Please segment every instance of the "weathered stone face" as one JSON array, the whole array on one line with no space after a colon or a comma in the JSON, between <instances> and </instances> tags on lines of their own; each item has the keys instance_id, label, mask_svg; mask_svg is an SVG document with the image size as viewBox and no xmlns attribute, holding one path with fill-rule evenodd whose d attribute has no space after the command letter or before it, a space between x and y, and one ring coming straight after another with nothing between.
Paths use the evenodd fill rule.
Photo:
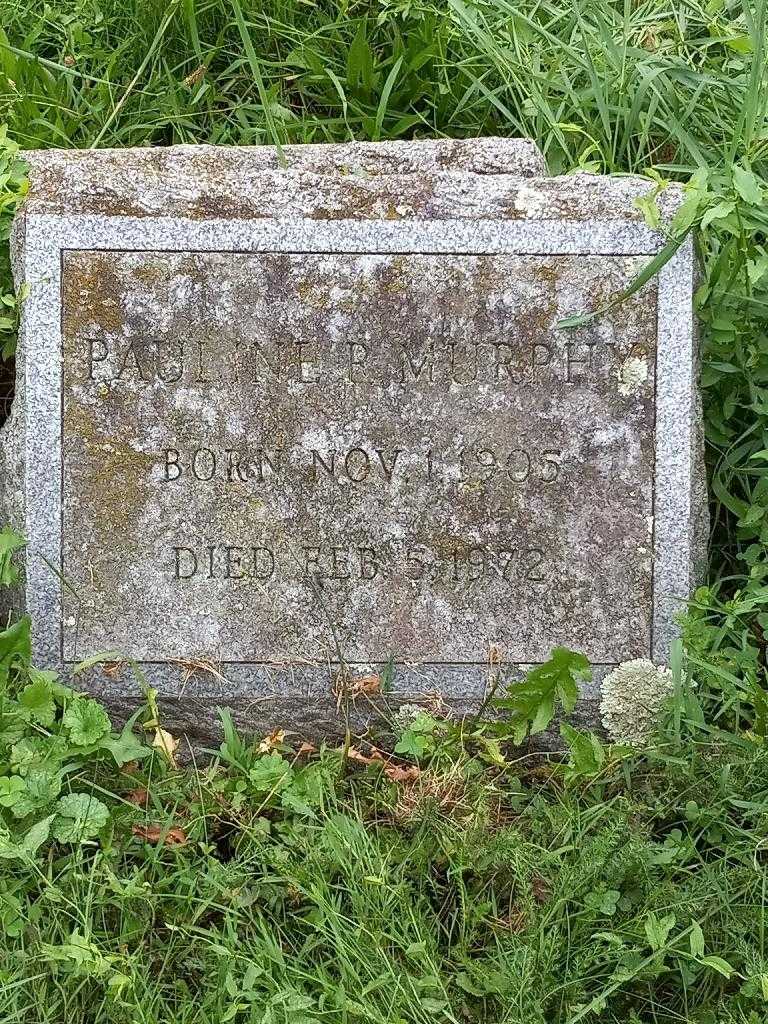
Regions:
<instances>
[{"instance_id":1,"label":"weathered stone face","mask_svg":"<svg viewBox=\"0 0 768 1024\"><path fill-rule=\"evenodd\" d=\"M543 661L556 637L603 663L648 651L650 641L655 319L652 287L590 329L571 334L554 329L564 315L600 304L630 281L643 262L635 257L576 257L70 252L63 259L63 575L72 586L65 596L64 657L75 661L96 650L119 648L142 660L193 656L216 661L275 662L301 657L320 662L336 656L329 620L349 661L484 662L493 643L515 662ZM141 607L141 633L130 610Z\"/></svg>"},{"instance_id":2,"label":"weathered stone face","mask_svg":"<svg viewBox=\"0 0 768 1024\"><path fill-rule=\"evenodd\" d=\"M112 155L123 176L136 160L128 217L115 196L109 213L94 170L93 213L80 177L72 213L64 186L28 203L18 254L31 288L25 326L26 528L30 535L28 594L43 662L67 667L100 650L118 651L144 665L182 725L205 736L217 701L233 704L247 725L283 724L318 732L334 728L333 680L342 660L358 673L395 659L395 692L409 697L437 689L458 703L480 697L491 662L518 667L545 659L555 644L582 650L597 666L666 653L676 603L691 587L697 550L697 413L690 314L691 254L683 253L661 276L587 326L569 331L557 326L565 316L604 306L632 281L661 240L637 221L638 182L610 183L612 220L552 219L552 203L583 211L584 190L577 179L538 179L472 169L465 155L451 172L431 152L398 175L390 160L369 189L365 217L328 215L328 192L339 193L341 154L331 160L321 151L310 179L304 166L282 188L279 221L263 220L279 170L262 161L248 181L249 212L236 225L199 216L205 196L193 195L187 216L163 221L136 210L147 159L129 152ZM84 684L129 703L130 681L95 671ZM405 182L422 207L390 217L387 196L396 204ZM66 158L58 153L42 179L66 181ZM449 194L461 195L462 223L446 219ZM158 206L147 179L144 206Z\"/></svg>"}]
</instances>

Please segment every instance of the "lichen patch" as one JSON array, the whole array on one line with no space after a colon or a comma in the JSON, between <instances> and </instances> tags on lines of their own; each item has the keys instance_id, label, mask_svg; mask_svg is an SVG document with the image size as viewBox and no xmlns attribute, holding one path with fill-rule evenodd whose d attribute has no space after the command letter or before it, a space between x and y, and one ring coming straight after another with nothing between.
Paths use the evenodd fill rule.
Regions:
<instances>
[{"instance_id":1,"label":"lichen patch","mask_svg":"<svg viewBox=\"0 0 768 1024\"><path fill-rule=\"evenodd\" d=\"M649 376L649 370L647 358L642 356L629 356L621 363L618 373L618 392L624 396L631 396L641 391Z\"/></svg>"}]
</instances>

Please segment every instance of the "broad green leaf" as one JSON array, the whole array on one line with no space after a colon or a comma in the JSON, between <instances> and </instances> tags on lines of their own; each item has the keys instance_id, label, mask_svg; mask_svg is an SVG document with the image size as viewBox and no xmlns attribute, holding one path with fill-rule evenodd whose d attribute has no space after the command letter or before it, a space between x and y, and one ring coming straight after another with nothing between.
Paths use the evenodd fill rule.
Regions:
<instances>
[{"instance_id":1,"label":"broad green leaf","mask_svg":"<svg viewBox=\"0 0 768 1024\"><path fill-rule=\"evenodd\" d=\"M555 703L559 700L565 714L570 714L578 698L579 680L588 676L590 668L588 659L583 655L564 648L555 648L549 660L530 671L524 680L511 682L505 698L494 701L494 705L511 713L515 742L520 742L529 731L534 734L543 731L550 724L555 712Z\"/></svg>"},{"instance_id":2,"label":"broad green leaf","mask_svg":"<svg viewBox=\"0 0 768 1024\"><path fill-rule=\"evenodd\" d=\"M655 189L647 194L636 198L633 205L642 212L645 222L651 229L658 230L661 226L661 215L657 201L658 191Z\"/></svg>"},{"instance_id":3,"label":"broad green leaf","mask_svg":"<svg viewBox=\"0 0 768 1024\"><path fill-rule=\"evenodd\" d=\"M62 784L62 773L53 767L40 766L29 769L23 779L24 789L11 809L15 817L22 818L32 813L44 810L50 806L60 793Z\"/></svg>"},{"instance_id":4,"label":"broad green leaf","mask_svg":"<svg viewBox=\"0 0 768 1024\"><path fill-rule=\"evenodd\" d=\"M18 662L29 662L31 655L30 626L29 616L24 616L0 633L0 682L8 677L9 671L12 665Z\"/></svg>"},{"instance_id":5,"label":"broad green leaf","mask_svg":"<svg viewBox=\"0 0 768 1024\"><path fill-rule=\"evenodd\" d=\"M753 44L749 35L745 33L741 33L725 39L725 45L729 48L740 54L749 54L753 52Z\"/></svg>"},{"instance_id":6,"label":"broad green leaf","mask_svg":"<svg viewBox=\"0 0 768 1024\"><path fill-rule=\"evenodd\" d=\"M759 181L755 174L750 170L736 164L733 168L733 180L735 189L742 199L749 204L755 206L761 206L763 202L763 192Z\"/></svg>"},{"instance_id":7,"label":"broad green leaf","mask_svg":"<svg viewBox=\"0 0 768 1024\"><path fill-rule=\"evenodd\" d=\"M536 708L529 730L532 735L539 734L545 730L551 722L554 715L554 692L543 696Z\"/></svg>"},{"instance_id":8,"label":"broad green leaf","mask_svg":"<svg viewBox=\"0 0 768 1024\"><path fill-rule=\"evenodd\" d=\"M569 770L570 777L595 775L600 771L605 761L605 750L597 737L592 732L576 730L566 722L562 722L560 728L561 735L568 744L570 753Z\"/></svg>"},{"instance_id":9,"label":"broad green leaf","mask_svg":"<svg viewBox=\"0 0 768 1024\"><path fill-rule=\"evenodd\" d=\"M99 747L109 752L119 768L130 762L140 760L147 757L152 753L152 749L145 744L131 731L124 730L118 736L114 737L109 736L100 741Z\"/></svg>"},{"instance_id":10,"label":"broad green leaf","mask_svg":"<svg viewBox=\"0 0 768 1024\"><path fill-rule=\"evenodd\" d=\"M730 978L734 970L732 966L727 961L720 957L712 955L701 958L700 963L711 968L726 978Z\"/></svg>"},{"instance_id":11,"label":"broad green leaf","mask_svg":"<svg viewBox=\"0 0 768 1024\"><path fill-rule=\"evenodd\" d=\"M89 698L77 697L67 707L63 716L63 724L69 731L69 736L72 743L79 746L86 746L98 742L111 728L111 722L106 712L98 702Z\"/></svg>"},{"instance_id":12,"label":"broad green leaf","mask_svg":"<svg viewBox=\"0 0 768 1024\"><path fill-rule=\"evenodd\" d=\"M26 686L19 697L19 703L30 716L32 720L45 727L50 727L54 723L56 707L49 681L42 677L38 677L35 681Z\"/></svg>"},{"instance_id":13,"label":"broad green leaf","mask_svg":"<svg viewBox=\"0 0 768 1024\"><path fill-rule=\"evenodd\" d=\"M692 925L689 938L691 954L697 958L703 957L705 948L704 936L701 927L695 920Z\"/></svg>"},{"instance_id":14,"label":"broad green leaf","mask_svg":"<svg viewBox=\"0 0 768 1024\"><path fill-rule=\"evenodd\" d=\"M87 793L73 793L60 798L56 805L57 813L51 831L56 840L63 843L77 843L94 836L106 825L109 819L109 809L99 800Z\"/></svg>"},{"instance_id":15,"label":"broad green leaf","mask_svg":"<svg viewBox=\"0 0 768 1024\"><path fill-rule=\"evenodd\" d=\"M704 229L711 223L715 221L724 219L732 214L735 210L735 203L728 200L723 200L707 208L701 219L701 228Z\"/></svg>"},{"instance_id":16,"label":"broad green leaf","mask_svg":"<svg viewBox=\"0 0 768 1024\"><path fill-rule=\"evenodd\" d=\"M21 842L21 848L24 854L30 857L34 857L42 845L49 837L52 823L56 815L50 815L32 825L23 838Z\"/></svg>"},{"instance_id":17,"label":"broad green leaf","mask_svg":"<svg viewBox=\"0 0 768 1024\"><path fill-rule=\"evenodd\" d=\"M646 919L644 924L645 930L651 949L657 952L664 948L668 938L676 922L676 918L674 914L670 914L660 918L655 913L651 912Z\"/></svg>"},{"instance_id":18,"label":"broad green leaf","mask_svg":"<svg viewBox=\"0 0 768 1024\"><path fill-rule=\"evenodd\" d=\"M19 573L12 560L12 555L26 544L23 537L8 527L0 530L0 585L13 585L19 581ZM15 321L9 319L7 328L0 324L0 329L12 330L15 326Z\"/></svg>"},{"instance_id":19,"label":"broad green leaf","mask_svg":"<svg viewBox=\"0 0 768 1024\"><path fill-rule=\"evenodd\" d=\"M293 773L291 767L280 754L273 752L259 758L248 772L248 777L251 784L257 791L266 792L280 789L291 781Z\"/></svg>"}]
</instances>

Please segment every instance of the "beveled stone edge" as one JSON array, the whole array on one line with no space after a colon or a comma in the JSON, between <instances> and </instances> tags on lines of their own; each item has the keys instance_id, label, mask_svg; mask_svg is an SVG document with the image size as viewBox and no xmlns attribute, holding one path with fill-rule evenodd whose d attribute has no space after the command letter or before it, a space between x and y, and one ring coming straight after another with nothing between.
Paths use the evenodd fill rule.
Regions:
<instances>
[{"instance_id":1,"label":"beveled stone edge","mask_svg":"<svg viewBox=\"0 0 768 1024\"><path fill-rule=\"evenodd\" d=\"M698 383L699 355L692 300L695 278L693 243L690 236L660 271L658 278L656 396L656 453L654 507L654 609L652 656L657 663L668 661L670 644L680 635L677 620L692 592L701 581L705 567L708 536L708 516L702 433L700 427L701 407Z\"/></svg>"},{"instance_id":2,"label":"beveled stone edge","mask_svg":"<svg viewBox=\"0 0 768 1024\"><path fill-rule=\"evenodd\" d=\"M455 666L446 678L444 666L398 666L390 692L345 697L334 691L340 667L337 661L324 665L268 669L261 686L254 689L254 679L226 677L226 686L209 672L171 677L168 666L139 666L140 676L128 664L121 666L121 676L115 677L112 665L108 676L97 666L77 676L75 686L104 703L117 723L125 722L143 701L147 684L157 690L161 721L186 739L180 755L187 757L220 741L222 733L218 709L226 709L240 731L266 733L278 728L286 730L289 740L342 738L348 725L352 736L375 733L379 743L394 735L394 718L402 704L416 705L434 713L460 719L482 711L490 718L498 714L488 702L493 695L503 696L508 684L522 678L534 665L493 665ZM602 679L614 665L592 665L591 678L580 683L579 701L569 720L578 727L599 727L599 704ZM557 720L545 732L534 737L535 749L562 750ZM347 665L353 678L363 672L382 672L385 665Z\"/></svg>"}]
</instances>

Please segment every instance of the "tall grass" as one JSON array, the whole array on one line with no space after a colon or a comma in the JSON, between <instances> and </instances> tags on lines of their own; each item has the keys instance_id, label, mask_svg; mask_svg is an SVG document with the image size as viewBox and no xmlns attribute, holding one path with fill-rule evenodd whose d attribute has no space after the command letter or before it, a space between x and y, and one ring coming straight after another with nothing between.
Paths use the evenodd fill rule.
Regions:
<instances>
[{"instance_id":1,"label":"tall grass","mask_svg":"<svg viewBox=\"0 0 768 1024\"><path fill-rule=\"evenodd\" d=\"M528 134L539 140L555 173L584 163L603 171L645 171L687 176L698 166L746 154L752 160L765 157L764 9L759 3L581 0L574 3L446 0L384 0L356 3L291 0L177 0L173 3L66 0L51 6L38 0L1 0L0 115L23 146L126 146L180 142L246 143L327 141L433 135Z\"/></svg>"}]
</instances>

